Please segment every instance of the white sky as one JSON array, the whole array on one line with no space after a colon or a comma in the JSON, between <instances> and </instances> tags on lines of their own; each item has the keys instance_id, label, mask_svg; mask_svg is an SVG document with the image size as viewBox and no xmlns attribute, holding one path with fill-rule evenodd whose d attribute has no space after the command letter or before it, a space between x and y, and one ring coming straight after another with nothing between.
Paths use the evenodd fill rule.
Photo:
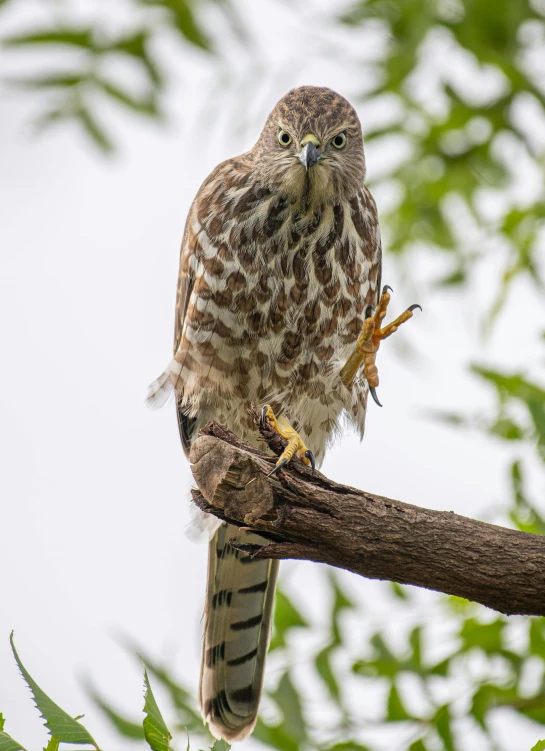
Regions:
<instances>
[{"instance_id":1,"label":"white sky","mask_svg":"<svg viewBox=\"0 0 545 751\"><path fill-rule=\"evenodd\" d=\"M258 37L262 64L253 71L229 69L221 98L210 95L215 73L203 55L187 52L166 102L173 119L165 130L110 111L106 112L123 148L114 160L103 159L73 127L60 128L37 140L30 139L27 125L35 108L30 96L4 95L0 123L0 307L3 384L0 393L0 452L4 458L0 484L2 511L0 646L0 708L7 720L6 730L31 750L44 741L43 727L11 657L8 638L13 628L20 655L34 677L70 713L86 712L86 725L107 750L122 745L84 694L80 677L87 676L120 707L136 717L142 703L140 670L112 638L127 634L157 658L169 660L184 681L196 686L200 647L200 615L204 598L206 549L185 539L191 475L179 445L174 409L151 414L144 405L145 390L170 359L179 244L188 207L199 184L217 162L251 146L267 113L286 90L302 83L328 85L349 96L357 93L359 82L353 70L316 54L317 46L290 5L237 3ZM381 411L371 403L363 445L349 435L329 453L322 471L339 481L418 505L488 517L507 503L506 460L510 453L502 444L471 433L458 433L418 417L422 407L468 412L492 405L491 393L465 372L469 360L502 364L514 370L537 369L536 332L545 328L543 310L530 286L518 283L492 340L479 338L479 315L493 297L493 261L465 293L441 291L426 299L423 311L379 353ZM290 591L301 593L310 611L319 613L319 589L311 565L287 563ZM384 281L394 287L392 310L397 313L416 300L401 284L386 247ZM504 751L528 748L537 740L536 726L517 726L517 735L502 730ZM376 583L350 582L365 599L380 599ZM380 153L368 153L368 174L380 171ZM428 256L415 263L414 275L431 273ZM420 353L416 361L403 358L404 341ZM349 33L329 40L355 47ZM27 68L33 60L18 58L11 70ZM218 122L203 128L202 119ZM360 108L365 133L365 108Z\"/></svg>"}]
</instances>

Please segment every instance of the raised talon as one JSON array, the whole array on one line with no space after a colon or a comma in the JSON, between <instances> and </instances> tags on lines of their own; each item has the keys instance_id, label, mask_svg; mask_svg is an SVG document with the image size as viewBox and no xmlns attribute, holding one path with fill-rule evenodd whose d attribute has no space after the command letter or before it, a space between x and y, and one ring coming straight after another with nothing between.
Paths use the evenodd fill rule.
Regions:
<instances>
[{"instance_id":1,"label":"raised talon","mask_svg":"<svg viewBox=\"0 0 545 751\"><path fill-rule=\"evenodd\" d=\"M369 390L373 399L378 406L381 407L383 406L380 402L377 395L375 387L371 386L370 385Z\"/></svg>"},{"instance_id":2,"label":"raised talon","mask_svg":"<svg viewBox=\"0 0 545 751\"><path fill-rule=\"evenodd\" d=\"M381 341L397 331L398 327L411 318L415 309L423 310L419 304L413 304L392 322L382 328L382 322L385 318L390 298L389 292L394 292L389 285L385 285L376 307L368 305L365 312L365 319L359 336L356 342L354 350L340 372L342 382L347 388L351 389L355 376L363 363L365 377L369 386L369 391L373 399L378 406L382 407L377 395L376 389L379 384L378 371L375 361Z\"/></svg>"},{"instance_id":3,"label":"raised talon","mask_svg":"<svg viewBox=\"0 0 545 751\"><path fill-rule=\"evenodd\" d=\"M315 470L315 458L313 453L306 446L300 435L292 427L284 416L277 419L270 405L265 405L262 409L261 417L263 425L268 425L288 442L286 447L280 456L274 469L269 473L268 477L270 477L287 464L295 455L306 465L312 467L313 474Z\"/></svg>"}]
</instances>

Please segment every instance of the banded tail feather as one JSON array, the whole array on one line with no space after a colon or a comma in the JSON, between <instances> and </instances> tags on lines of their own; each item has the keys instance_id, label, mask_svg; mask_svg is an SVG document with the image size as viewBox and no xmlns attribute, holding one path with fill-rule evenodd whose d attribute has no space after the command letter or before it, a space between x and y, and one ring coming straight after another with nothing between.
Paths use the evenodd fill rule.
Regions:
<instances>
[{"instance_id":1,"label":"banded tail feather","mask_svg":"<svg viewBox=\"0 0 545 751\"><path fill-rule=\"evenodd\" d=\"M230 546L230 542L262 544L266 541L258 535L223 523L210 541L207 592L204 618L203 647L199 693L199 707L214 736L229 741L241 740L251 733L255 725L263 682L265 658L269 643L278 561L256 560Z\"/></svg>"}]
</instances>

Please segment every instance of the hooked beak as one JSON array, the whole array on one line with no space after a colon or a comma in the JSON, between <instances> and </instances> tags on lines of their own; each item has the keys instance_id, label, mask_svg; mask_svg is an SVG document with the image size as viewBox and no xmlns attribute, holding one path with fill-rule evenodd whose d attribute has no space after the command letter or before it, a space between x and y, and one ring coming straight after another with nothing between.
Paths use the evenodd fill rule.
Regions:
<instances>
[{"instance_id":1,"label":"hooked beak","mask_svg":"<svg viewBox=\"0 0 545 751\"><path fill-rule=\"evenodd\" d=\"M297 155L298 158L308 172L309 168L316 164L323 156L312 142L307 142L301 151Z\"/></svg>"}]
</instances>

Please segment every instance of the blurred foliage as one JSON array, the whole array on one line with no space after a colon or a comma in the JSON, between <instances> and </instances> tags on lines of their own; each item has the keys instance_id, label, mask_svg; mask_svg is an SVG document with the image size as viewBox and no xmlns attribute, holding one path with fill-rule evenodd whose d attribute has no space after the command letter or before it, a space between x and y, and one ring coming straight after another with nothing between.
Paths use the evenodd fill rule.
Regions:
<instances>
[{"instance_id":1,"label":"blurred foliage","mask_svg":"<svg viewBox=\"0 0 545 751\"><path fill-rule=\"evenodd\" d=\"M103 13L84 23L76 21L77 9L72 2L58 5L49 20L26 22L24 29L13 33L0 33L0 47L5 51L39 54L36 74L16 78L2 77L2 83L30 91L36 99L37 93L45 94L45 106L35 121L36 129L75 120L99 149L110 153L114 147L109 129L96 114L102 102L117 105L130 113L161 121L166 117L162 99L168 76L158 50L170 34L185 47L199 50L213 58L217 57L216 46L204 29L198 12L211 5L220 15L219 25L221 33L228 29L240 41L245 40L245 31L229 0L130 0L125 22ZM0 27L14 5L13 0L4 0L0 5ZM120 63L130 70L132 77L131 83L120 80L116 74ZM44 64L44 56L51 61ZM59 66L59 54L63 61Z\"/></svg>"},{"instance_id":2,"label":"blurred foliage","mask_svg":"<svg viewBox=\"0 0 545 751\"><path fill-rule=\"evenodd\" d=\"M541 2L502 0L404 0L358 0L339 18L342 23L357 30L373 26L387 36L387 44L372 63L375 75L364 95L366 106L386 100L396 113L394 119L366 134L366 141L392 142L393 136L404 141L406 157L381 179L395 184L398 197L383 216L388 250L397 253L421 246L444 250L452 256L448 273L436 281L439 286L464 285L473 263L490 253L506 255L497 299L491 311L492 317L501 308L511 281L523 272L542 288L543 280L537 253L545 247L543 185L545 142L537 136L545 126L545 86L540 71L545 61L545 6ZM541 185L533 196L519 197L514 189L521 169L536 176ZM484 208L486 198L499 196L501 190L503 210L493 217Z\"/></svg>"},{"instance_id":3,"label":"blurred foliage","mask_svg":"<svg viewBox=\"0 0 545 751\"><path fill-rule=\"evenodd\" d=\"M435 417L451 425L478 429L494 437L507 441L517 443L527 442L534 447L539 461L545 462L545 389L519 374L508 374L473 364L472 371L481 381L493 388L496 395L496 406L491 416L477 415L472 416L442 412L432 413Z\"/></svg>"},{"instance_id":4,"label":"blurred foliage","mask_svg":"<svg viewBox=\"0 0 545 751\"><path fill-rule=\"evenodd\" d=\"M349 619L368 629L362 610L341 588L337 574L328 573L329 621L325 630L305 619L285 592L281 592L275 617L273 646L269 660L274 679L266 682L263 711L252 736L267 748L283 751L371 751L385 747L379 733L395 725L398 740L388 748L415 751L464 751L467 747L467 733L471 732L475 746L484 751L505 748L497 736L495 720L500 712L536 722L536 738L545 733L545 698L545 618L507 618L456 597L428 596L424 603L412 589L398 586L390 591L396 602L396 620L375 625L355 647L348 644ZM180 732L209 743L210 735L193 709L194 699L167 667L145 657L148 669L170 698L175 718L172 725ZM302 662L313 666L313 675L300 675ZM318 631L322 637L321 644L310 649ZM368 703L365 698L370 692L382 699ZM121 736L135 738L114 723ZM108 704L101 698L98 704L103 710ZM109 707L106 716L117 714Z\"/></svg>"}]
</instances>

